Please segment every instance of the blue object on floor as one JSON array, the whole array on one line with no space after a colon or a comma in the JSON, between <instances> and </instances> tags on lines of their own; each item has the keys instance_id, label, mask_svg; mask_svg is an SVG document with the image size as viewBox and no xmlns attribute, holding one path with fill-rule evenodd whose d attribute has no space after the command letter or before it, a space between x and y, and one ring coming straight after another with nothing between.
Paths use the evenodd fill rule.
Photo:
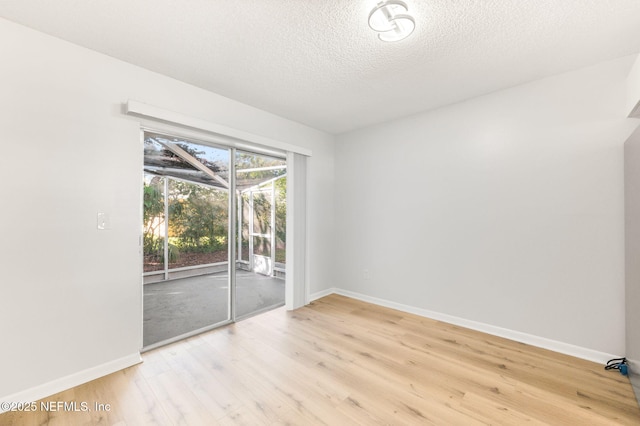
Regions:
<instances>
[{"instance_id":1,"label":"blue object on floor","mask_svg":"<svg viewBox=\"0 0 640 426\"><path fill-rule=\"evenodd\" d=\"M622 375L627 376L628 374L628 368L627 364L620 364L619 366L619 370Z\"/></svg>"}]
</instances>

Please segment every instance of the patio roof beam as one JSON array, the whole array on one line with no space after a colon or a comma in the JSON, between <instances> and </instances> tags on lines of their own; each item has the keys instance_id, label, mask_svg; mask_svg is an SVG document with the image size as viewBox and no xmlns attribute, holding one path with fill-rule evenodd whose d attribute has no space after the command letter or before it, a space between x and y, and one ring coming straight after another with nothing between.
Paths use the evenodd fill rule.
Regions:
<instances>
[{"instance_id":1,"label":"patio roof beam","mask_svg":"<svg viewBox=\"0 0 640 426\"><path fill-rule=\"evenodd\" d=\"M225 180L216 174L210 169L203 164L179 146L177 144L167 141L162 141L156 139L156 141L160 143L172 152L190 164L190 165L203 172L223 185L224 187L229 188L229 183Z\"/></svg>"}]
</instances>

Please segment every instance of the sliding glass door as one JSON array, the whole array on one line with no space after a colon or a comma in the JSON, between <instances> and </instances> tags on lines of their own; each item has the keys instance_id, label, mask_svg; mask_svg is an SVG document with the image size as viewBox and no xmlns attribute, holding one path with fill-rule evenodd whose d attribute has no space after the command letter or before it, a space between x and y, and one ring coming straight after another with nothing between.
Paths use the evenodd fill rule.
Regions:
<instances>
[{"instance_id":1,"label":"sliding glass door","mask_svg":"<svg viewBox=\"0 0 640 426\"><path fill-rule=\"evenodd\" d=\"M284 305L286 220L286 159L256 154L152 132L144 132L143 228L144 270L144 347L148 349L276 307Z\"/></svg>"}]
</instances>

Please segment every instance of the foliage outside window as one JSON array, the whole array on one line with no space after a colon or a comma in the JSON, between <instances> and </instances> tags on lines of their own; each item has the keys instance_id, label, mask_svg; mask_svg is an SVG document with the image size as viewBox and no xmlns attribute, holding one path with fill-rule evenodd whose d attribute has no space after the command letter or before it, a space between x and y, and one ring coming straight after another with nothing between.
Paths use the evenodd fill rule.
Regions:
<instances>
[{"instance_id":1,"label":"foliage outside window","mask_svg":"<svg viewBox=\"0 0 640 426\"><path fill-rule=\"evenodd\" d=\"M171 268L213 263L226 261L228 257L227 245L228 227L228 193L197 184L180 181L169 178L169 190L167 197L169 217L168 230L168 262ZM164 205L165 201L163 192L164 178L154 176L149 183L144 183L144 247L145 271L163 270L164 266Z\"/></svg>"}]
</instances>

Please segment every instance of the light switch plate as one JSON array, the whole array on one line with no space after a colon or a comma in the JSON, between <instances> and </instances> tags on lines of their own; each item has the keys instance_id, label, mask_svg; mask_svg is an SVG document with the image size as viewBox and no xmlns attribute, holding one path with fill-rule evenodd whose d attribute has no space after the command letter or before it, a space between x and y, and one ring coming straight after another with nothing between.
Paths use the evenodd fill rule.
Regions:
<instances>
[{"instance_id":1,"label":"light switch plate","mask_svg":"<svg viewBox=\"0 0 640 426\"><path fill-rule=\"evenodd\" d=\"M100 213L97 213L97 226L98 230L107 230L111 229L110 215L107 213L98 212Z\"/></svg>"}]
</instances>

